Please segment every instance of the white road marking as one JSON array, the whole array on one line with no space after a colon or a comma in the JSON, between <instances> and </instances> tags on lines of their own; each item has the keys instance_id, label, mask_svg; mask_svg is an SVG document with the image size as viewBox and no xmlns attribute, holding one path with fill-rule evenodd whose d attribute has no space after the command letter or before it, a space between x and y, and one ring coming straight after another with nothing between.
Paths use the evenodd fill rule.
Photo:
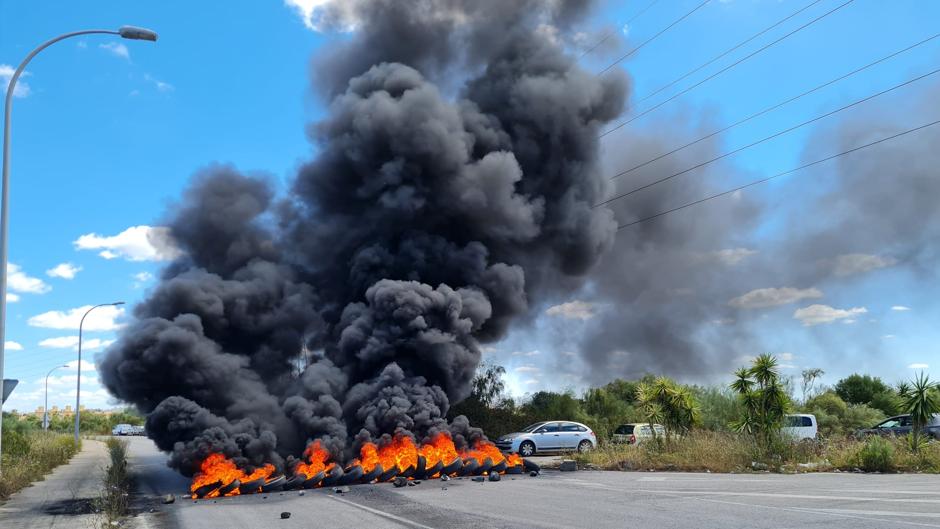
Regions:
<instances>
[{"instance_id":1,"label":"white road marking","mask_svg":"<svg viewBox=\"0 0 940 529\"><path fill-rule=\"evenodd\" d=\"M928 513L904 511L878 511L864 510L844 509L822 508L807 508L807 510L811 510L815 512L867 515L882 516L900 516L919 517L940 518L940 513Z\"/></svg>"},{"instance_id":2,"label":"white road marking","mask_svg":"<svg viewBox=\"0 0 940 529\"><path fill-rule=\"evenodd\" d=\"M839 513L834 513L812 509L808 509L793 507L785 507L755 504L712 499L706 498L693 498L693 499L705 502L765 509L779 510L800 513L822 515L844 518L859 519L869 521L885 521L879 518L869 517ZM893 520L892 523L923 527L940 528L940 525L921 523L902 520Z\"/></svg>"},{"instance_id":3,"label":"white road marking","mask_svg":"<svg viewBox=\"0 0 940 529\"><path fill-rule=\"evenodd\" d=\"M802 499L834 500L853 501L901 503L917 503L940 504L940 499L898 498L880 498L856 496L837 496L781 493L714 491L669 491L646 489L635 489L636 492L642 492L654 494L689 495L728 496L761 497L771 498Z\"/></svg>"},{"instance_id":4,"label":"white road marking","mask_svg":"<svg viewBox=\"0 0 940 529\"><path fill-rule=\"evenodd\" d=\"M434 529L434 528L400 517L396 515L353 502L334 495L329 496L329 498L336 501L346 504L385 518L398 522L407 526L423 529Z\"/></svg>"},{"instance_id":5,"label":"white road marking","mask_svg":"<svg viewBox=\"0 0 940 529\"><path fill-rule=\"evenodd\" d=\"M940 496L940 490L932 491L893 490L862 489L861 489L828 489L829 492L839 492L862 493L887 494L896 494L919 495L929 495Z\"/></svg>"}]
</instances>

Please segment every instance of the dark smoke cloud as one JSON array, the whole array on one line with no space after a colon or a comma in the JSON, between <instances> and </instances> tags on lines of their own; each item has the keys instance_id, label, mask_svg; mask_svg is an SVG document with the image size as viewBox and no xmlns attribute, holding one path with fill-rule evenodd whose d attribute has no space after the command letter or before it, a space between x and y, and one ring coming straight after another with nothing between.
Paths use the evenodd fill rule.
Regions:
<instances>
[{"instance_id":1,"label":"dark smoke cloud","mask_svg":"<svg viewBox=\"0 0 940 529\"><path fill-rule=\"evenodd\" d=\"M621 230L613 247L593 270L588 287L574 297L597 304L596 316L584 324L579 346L585 382L599 384L616 377L634 378L647 373L661 373L694 382L723 380L743 357L767 351L768 336L757 331L754 321L769 310L730 306L728 301L755 289L774 288L818 289L823 298L782 305L784 316L797 329L801 322L789 317L795 309L815 302L845 308L861 305L862 301L841 305L829 296L844 291L844 299L854 299L853 290L884 267L902 269L917 281L934 282L940 269L940 215L935 202L940 193L940 153L930 147L940 141L940 129L933 127L796 174L779 183L774 191L756 188ZM801 162L813 161L938 118L934 108L940 89L935 85L928 90L883 102L817 130L808 142ZM693 172L611 204L621 222L629 222L766 175L746 174L729 162ZM675 138L696 138L717 128L707 123L689 130L695 118L680 112L638 132L617 133L604 145L607 164L618 171L643 162L684 142ZM704 142L622 178L622 191L685 169L729 149L727 145ZM839 362L848 345L824 333L809 333L823 351L833 351L832 357L803 359L816 365ZM887 355L877 341L858 343L854 363ZM736 263L716 251L742 248L754 252ZM571 373L568 358L561 359L557 368ZM769 221L777 227L774 233L761 232ZM573 326L556 323L569 333Z\"/></svg>"},{"instance_id":2,"label":"dark smoke cloud","mask_svg":"<svg viewBox=\"0 0 940 529\"><path fill-rule=\"evenodd\" d=\"M596 77L580 69L553 36L586 14L586 2L551 0L508 2L378 0L351 2L359 30L340 51L320 59L316 82L326 84L330 100L328 117L308 129L318 155L300 170L286 195L278 198L265 178L244 175L229 166L213 166L198 174L167 222L184 254L164 270L159 284L134 311L135 318L101 362L102 379L109 391L146 412L148 431L161 449L171 452L170 465L190 475L209 452L222 452L247 467L269 462L286 469L309 441L319 438L338 458L350 458L364 441L403 432L421 438L447 429L461 445L483 436L463 418L445 422L450 404L465 397L480 359L480 343L499 339L535 300L576 283L612 244L615 225L611 211L591 208L608 191L598 161L598 132L623 109L628 84L621 75ZM294 373L303 345L315 352L299 376ZM449 73L458 66L471 68L459 77Z\"/></svg>"}]
</instances>

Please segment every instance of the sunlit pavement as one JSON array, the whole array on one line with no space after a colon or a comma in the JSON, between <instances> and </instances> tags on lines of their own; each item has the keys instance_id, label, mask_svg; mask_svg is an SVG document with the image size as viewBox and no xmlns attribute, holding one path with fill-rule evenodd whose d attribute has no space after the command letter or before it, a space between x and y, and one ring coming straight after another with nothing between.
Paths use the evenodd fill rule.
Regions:
<instances>
[{"instance_id":1,"label":"sunlit pavement","mask_svg":"<svg viewBox=\"0 0 940 529\"><path fill-rule=\"evenodd\" d=\"M185 492L186 482L159 463L166 459L144 439L133 439L131 448L134 460L146 464L148 478L144 481L154 512L137 515L139 525L190 528L314 527L348 528L417 527L494 527L621 528L626 526L668 528L760 528L817 527L837 528L940 527L940 477L927 475L796 474L709 474L583 471L568 473L547 470L540 477L504 476L500 482L476 483L468 479L428 480L416 486L395 488L390 484L351 486L349 493L337 494L328 489L262 494L213 500L178 500L172 505L159 504L158 495ZM290 512L289 519L281 519L281 512Z\"/></svg>"}]
</instances>

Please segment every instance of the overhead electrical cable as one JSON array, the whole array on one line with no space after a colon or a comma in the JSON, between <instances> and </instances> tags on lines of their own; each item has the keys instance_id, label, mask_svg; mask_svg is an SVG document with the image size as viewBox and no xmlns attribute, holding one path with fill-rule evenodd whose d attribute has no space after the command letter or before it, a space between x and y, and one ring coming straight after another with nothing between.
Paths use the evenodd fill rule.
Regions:
<instances>
[{"instance_id":1,"label":"overhead electrical cable","mask_svg":"<svg viewBox=\"0 0 940 529\"><path fill-rule=\"evenodd\" d=\"M684 89L663 101L620 123L604 132L598 136L602 138L636 120L644 116L712 79L766 50L778 43L832 14L845 7L856 0L848 0L843 3L815 18L777 39L769 43L694 84Z\"/></svg>"},{"instance_id":2,"label":"overhead electrical cable","mask_svg":"<svg viewBox=\"0 0 940 529\"><path fill-rule=\"evenodd\" d=\"M929 72L853 102L805 121L743 146L727 152L683 170L661 178L608 199L593 206L594 208L599 207L633 194L699 168L770 140L855 106L923 79L940 72L940 67Z\"/></svg>"},{"instance_id":3,"label":"overhead electrical cable","mask_svg":"<svg viewBox=\"0 0 940 529\"><path fill-rule=\"evenodd\" d=\"M610 70L615 66L663 34L683 20L710 2L712 0L705 0L679 18L674 21L654 35L636 47L627 52L597 74L599 76L604 74Z\"/></svg>"},{"instance_id":4,"label":"overhead electrical cable","mask_svg":"<svg viewBox=\"0 0 940 529\"><path fill-rule=\"evenodd\" d=\"M618 178L689 147L727 131L737 126L777 109L801 98L861 72L874 66L920 46L940 37L940 32L914 44L885 56L804 92L752 114L720 129L671 150L616 174L610 177L611 180Z\"/></svg>"},{"instance_id":5,"label":"overhead electrical cable","mask_svg":"<svg viewBox=\"0 0 940 529\"><path fill-rule=\"evenodd\" d=\"M804 11L824 0L815 0L755 34L718 55L713 58L656 90L636 102L641 103L681 81L693 74L710 65L750 42L783 23L798 15Z\"/></svg>"},{"instance_id":6,"label":"overhead electrical cable","mask_svg":"<svg viewBox=\"0 0 940 529\"><path fill-rule=\"evenodd\" d=\"M894 134L848 150L804 164L792 169L785 171L724 191L639 219L618 226L617 231L690 207L758 185L779 177L798 172L802 170L882 143L940 124L940 119L932 122Z\"/></svg>"},{"instance_id":7,"label":"overhead electrical cable","mask_svg":"<svg viewBox=\"0 0 940 529\"><path fill-rule=\"evenodd\" d=\"M613 30L608 30L604 36L599 41L583 52L578 58L582 58L596 49L609 39L616 32ZM627 27L637 18L646 12L650 8L658 2L658 0L654 0L645 7L631 17L625 24Z\"/></svg>"}]
</instances>

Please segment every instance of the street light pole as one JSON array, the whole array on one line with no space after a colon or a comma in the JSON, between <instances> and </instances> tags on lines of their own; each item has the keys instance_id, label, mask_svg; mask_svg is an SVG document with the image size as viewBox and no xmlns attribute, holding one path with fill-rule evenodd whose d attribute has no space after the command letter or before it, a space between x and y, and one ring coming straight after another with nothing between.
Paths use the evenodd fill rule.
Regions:
<instances>
[{"instance_id":1,"label":"street light pole","mask_svg":"<svg viewBox=\"0 0 940 529\"><path fill-rule=\"evenodd\" d=\"M88 309L82 317L80 321L79 331L78 352L77 380L75 414L74 437L75 446L78 447L80 440L80 392L81 372L82 368L81 363L82 336L83 328L83 324L85 317L95 309L104 306L115 306L124 305L123 301L109 303L96 305Z\"/></svg>"},{"instance_id":2,"label":"street light pole","mask_svg":"<svg viewBox=\"0 0 940 529\"><path fill-rule=\"evenodd\" d=\"M49 422L48 399L48 379L52 372L58 369L67 367L67 365L61 365L53 368L48 372L45 378L45 392L43 420L43 430L46 431L48 430Z\"/></svg>"},{"instance_id":3,"label":"street light pole","mask_svg":"<svg viewBox=\"0 0 940 529\"><path fill-rule=\"evenodd\" d=\"M0 192L0 395L3 395L3 379L5 348L5 322L6 310L8 230L9 204L9 149L11 126L12 101L17 81L32 58L42 50L55 43L71 37L93 34L112 34L127 39L157 41L157 34L151 30L130 26L123 26L116 30L86 30L66 33L45 42L30 52L17 68L8 85L5 99L2 154L2 182ZM2 420L0 420L0 452L2 452ZM2 418L2 402L0 402L0 418Z\"/></svg>"}]
</instances>

